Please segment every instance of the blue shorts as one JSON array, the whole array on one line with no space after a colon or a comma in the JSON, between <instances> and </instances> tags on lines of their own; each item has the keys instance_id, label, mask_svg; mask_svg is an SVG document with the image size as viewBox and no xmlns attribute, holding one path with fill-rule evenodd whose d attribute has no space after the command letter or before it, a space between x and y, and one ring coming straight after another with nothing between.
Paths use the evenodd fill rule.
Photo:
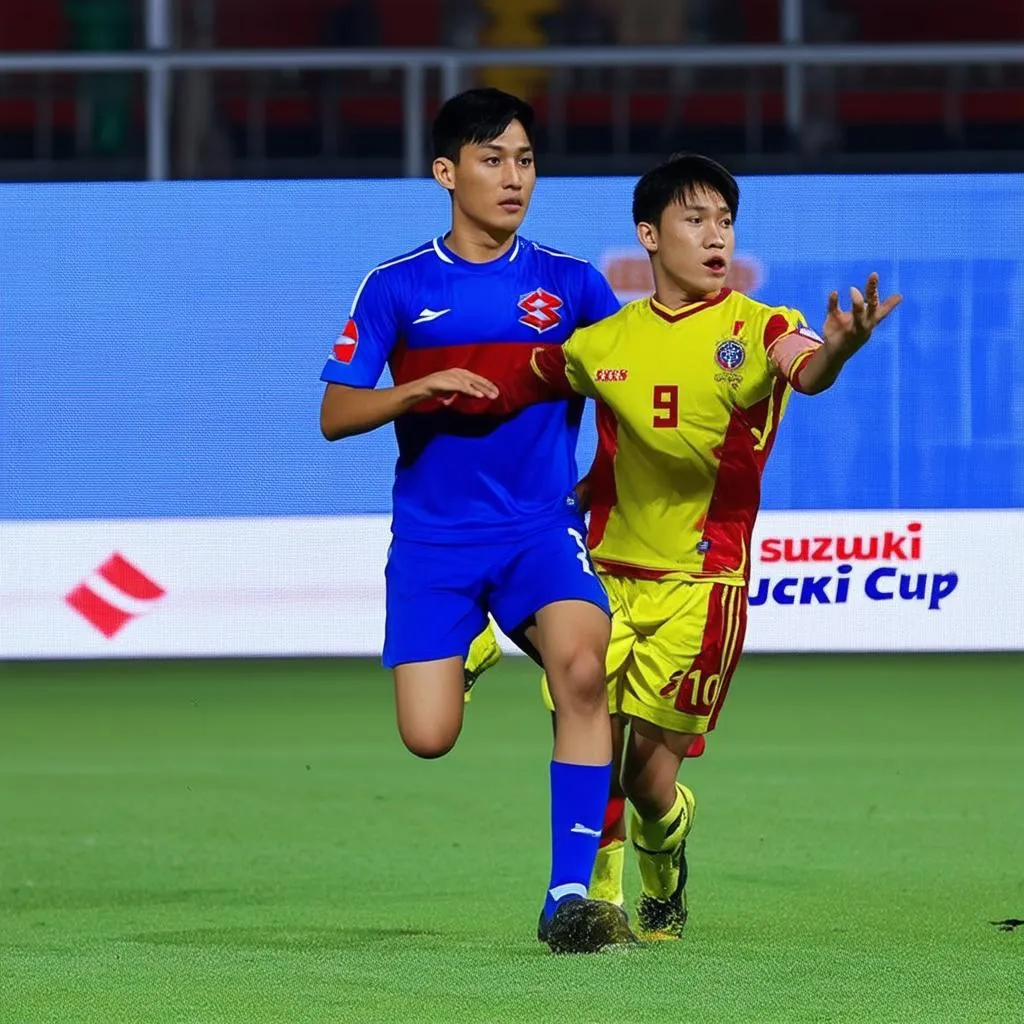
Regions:
<instances>
[{"instance_id":1,"label":"blue shorts","mask_svg":"<svg viewBox=\"0 0 1024 1024\"><path fill-rule=\"evenodd\" d=\"M545 606L559 600L587 600L610 615L607 596L594 570L586 546L584 525L551 527L512 544L462 545L438 545L395 538L390 548L386 570L386 622L383 662L386 667L457 656L465 658L471 642L486 625L488 611L506 634L514 630Z\"/></svg>"}]
</instances>

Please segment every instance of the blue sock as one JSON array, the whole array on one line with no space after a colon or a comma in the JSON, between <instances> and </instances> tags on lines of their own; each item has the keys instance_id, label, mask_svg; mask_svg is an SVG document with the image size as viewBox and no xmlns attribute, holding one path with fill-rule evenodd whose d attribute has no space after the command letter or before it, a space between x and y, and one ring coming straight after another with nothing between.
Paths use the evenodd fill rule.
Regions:
<instances>
[{"instance_id":1,"label":"blue sock","mask_svg":"<svg viewBox=\"0 0 1024 1024\"><path fill-rule=\"evenodd\" d=\"M585 898L598 851L611 778L611 763L603 765L583 765L552 761L550 768L552 837L552 873L543 911L545 918L550 918L559 902L565 899Z\"/></svg>"}]
</instances>

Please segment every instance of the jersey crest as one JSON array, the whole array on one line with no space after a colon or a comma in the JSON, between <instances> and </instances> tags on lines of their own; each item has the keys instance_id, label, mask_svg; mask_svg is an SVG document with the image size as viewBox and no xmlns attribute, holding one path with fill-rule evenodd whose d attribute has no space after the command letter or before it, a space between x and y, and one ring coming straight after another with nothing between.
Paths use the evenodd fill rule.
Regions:
<instances>
[{"instance_id":1,"label":"jersey crest","mask_svg":"<svg viewBox=\"0 0 1024 1024\"><path fill-rule=\"evenodd\" d=\"M737 337L722 339L715 347L714 357L718 372L715 377L716 382L726 383L734 389L738 388L742 382L743 376L740 370L746 361L746 351L742 342Z\"/></svg>"},{"instance_id":2,"label":"jersey crest","mask_svg":"<svg viewBox=\"0 0 1024 1024\"><path fill-rule=\"evenodd\" d=\"M737 339L729 338L718 343L715 352L715 361L721 369L727 371L734 371L739 369L745 361L746 355L744 347Z\"/></svg>"}]
</instances>

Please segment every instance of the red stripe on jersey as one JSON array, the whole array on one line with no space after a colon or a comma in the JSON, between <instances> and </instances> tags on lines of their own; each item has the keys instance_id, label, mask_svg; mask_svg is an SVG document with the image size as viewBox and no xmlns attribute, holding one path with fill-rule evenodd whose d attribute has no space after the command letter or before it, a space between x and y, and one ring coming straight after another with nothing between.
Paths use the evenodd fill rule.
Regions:
<instances>
[{"instance_id":1,"label":"red stripe on jersey","mask_svg":"<svg viewBox=\"0 0 1024 1024\"><path fill-rule=\"evenodd\" d=\"M599 399L596 404L596 421L598 436L598 443L593 464L588 474L591 495L590 506L590 520L588 534L588 546L592 549L596 548L603 538L610 514L617 502L617 490L614 472L614 462L617 452L617 420L611 409Z\"/></svg>"},{"instance_id":2,"label":"red stripe on jersey","mask_svg":"<svg viewBox=\"0 0 1024 1024\"><path fill-rule=\"evenodd\" d=\"M388 365L392 375L393 380L395 384L403 383L412 378L406 378L399 380L398 373L398 369L403 363L406 357L407 351L407 345L405 339L400 337L391 354L388 359Z\"/></svg>"},{"instance_id":3,"label":"red stripe on jersey","mask_svg":"<svg viewBox=\"0 0 1024 1024\"><path fill-rule=\"evenodd\" d=\"M468 414L506 415L534 403L576 396L565 377L565 359L560 343L517 342L513 343L484 343L411 349L402 341L395 349L389 362L395 384L399 385L443 370L462 368L484 377L499 387L498 399L482 399L463 396L430 399L417 405L414 412L429 413L444 407L452 411Z\"/></svg>"},{"instance_id":4,"label":"red stripe on jersey","mask_svg":"<svg viewBox=\"0 0 1024 1024\"><path fill-rule=\"evenodd\" d=\"M759 468L762 472L773 447L780 423L785 395L788 382L781 380L775 380L770 398L772 415L771 416L771 434L760 454L760 462Z\"/></svg>"},{"instance_id":5,"label":"red stripe on jersey","mask_svg":"<svg viewBox=\"0 0 1024 1024\"><path fill-rule=\"evenodd\" d=\"M765 350L768 351L774 343L786 334L790 333L791 329L789 322L785 316L781 314L773 314L769 319L765 327L763 338L763 345Z\"/></svg>"},{"instance_id":6,"label":"red stripe on jersey","mask_svg":"<svg viewBox=\"0 0 1024 1024\"><path fill-rule=\"evenodd\" d=\"M679 311L671 311L659 303L652 297L649 302L650 309L661 318L670 323L674 323L721 303L731 293L732 289L725 287L712 299L695 304Z\"/></svg>"},{"instance_id":7,"label":"red stripe on jersey","mask_svg":"<svg viewBox=\"0 0 1024 1024\"><path fill-rule=\"evenodd\" d=\"M403 341L394 351L389 361L395 384L403 384L439 371L455 368L463 368L479 374L497 383L503 375L519 370L528 363L536 347L560 347L557 343L529 342L494 342L419 348L409 348Z\"/></svg>"},{"instance_id":8,"label":"red stripe on jersey","mask_svg":"<svg viewBox=\"0 0 1024 1024\"><path fill-rule=\"evenodd\" d=\"M735 572L743 562L746 553L745 577L749 579L752 532L760 502L762 473L775 439L787 381L776 380L769 396L748 409L735 408L722 443L714 452L719 461L718 473L704 525L703 538L709 545L702 564L702 572L710 574ZM753 431L763 433L770 422L772 431L762 449L755 450L756 441Z\"/></svg>"}]
</instances>

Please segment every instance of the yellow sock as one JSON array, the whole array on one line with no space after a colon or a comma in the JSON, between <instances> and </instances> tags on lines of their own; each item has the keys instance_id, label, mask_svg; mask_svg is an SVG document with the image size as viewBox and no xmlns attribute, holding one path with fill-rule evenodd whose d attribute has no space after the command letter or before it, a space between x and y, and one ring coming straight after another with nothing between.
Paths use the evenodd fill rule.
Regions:
<instances>
[{"instance_id":1,"label":"yellow sock","mask_svg":"<svg viewBox=\"0 0 1024 1024\"><path fill-rule=\"evenodd\" d=\"M679 859L671 856L679 847L688 834L692 825L695 807L695 801L692 793L686 786L676 783L676 799L669 811L656 821L645 821L632 809L629 824L630 838L637 853L644 894L658 899L667 899L672 895L679 881Z\"/></svg>"},{"instance_id":2,"label":"yellow sock","mask_svg":"<svg viewBox=\"0 0 1024 1024\"><path fill-rule=\"evenodd\" d=\"M622 906L624 902L623 883L625 844L623 840L613 840L606 845L600 847L598 853L588 891L589 898L603 900Z\"/></svg>"},{"instance_id":3,"label":"yellow sock","mask_svg":"<svg viewBox=\"0 0 1024 1024\"><path fill-rule=\"evenodd\" d=\"M489 619L487 624L481 633L473 640L468 653L464 671L465 677L465 701L470 701L471 691L479 676L497 664L502 654Z\"/></svg>"}]
</instances>

